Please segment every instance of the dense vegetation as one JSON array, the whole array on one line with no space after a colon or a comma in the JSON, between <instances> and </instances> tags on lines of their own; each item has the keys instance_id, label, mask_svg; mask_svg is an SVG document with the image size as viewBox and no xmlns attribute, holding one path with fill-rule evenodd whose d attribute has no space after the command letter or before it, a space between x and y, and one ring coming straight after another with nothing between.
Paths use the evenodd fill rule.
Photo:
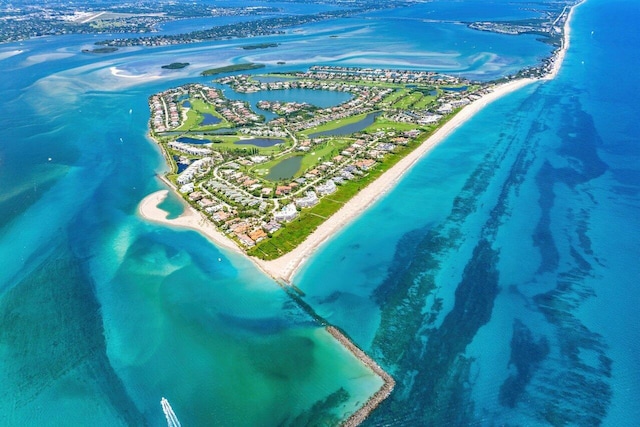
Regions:
<instances>
[{"instance_id":1,"label":"dense vegetation","mask_svg":"<svg viewBox=\"0 0 640 427\"><path fill-rule=\"evenodd\" d=\"M241 64L237 64L215 68L209 69L202 72L201 75L204 76L217 75L217 74L240 71L259 69L265 67L265 64L247 63L243 63Z\"/></svg>"}]
</instances>

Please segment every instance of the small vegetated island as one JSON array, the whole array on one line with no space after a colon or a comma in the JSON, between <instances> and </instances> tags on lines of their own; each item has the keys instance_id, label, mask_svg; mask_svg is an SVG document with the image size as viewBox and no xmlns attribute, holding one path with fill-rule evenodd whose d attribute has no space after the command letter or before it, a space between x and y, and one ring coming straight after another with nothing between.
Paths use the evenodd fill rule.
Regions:
<instances>
[{"instance_id":1,"label":"small vegetated island","mask_svg":"<svg viewBox=\"0 0 640 427\"><path fill-rule=\"evenodd\" d=\"M208 69L200 73L203 76L208 76L220 74L240 71L244 71L258 69L266 67L264 64L248 63L241 63L232 65Z\"/></svg>"},{"instance_id":2,"label":"small vegetated island","mask_svg":"<svg viewBox=\"0 0 640 427\"><path fill-rule=\"evenodd\" d=\"M262 43L258 44L248 45L240 46L244 50L250 50L265 49L279 46L279 43Z\"/></svg>"},{"instance_id":3,"label":"small vegetated island","mask_svg":"<svg viewBox=\"0 0 640 427\"><path fill-rule=\"evenodd\" d=\"M164 69L168 69L173 70L182 69L190 65L190 63L186 62L173 62L173 63L166 65L164 65L160 68Z\"/></svg>"},{"instance_id":4,"label":"small vegetated island","mask_svg":"<svg viewBox=\"0 0 640 427\"><path fill-rule=\"evenodd\" d=\"M261 82L250 75L237 75L220 78L215 81L241 93L295 89L344 92L350 94L349 100L331 108L318 108L310 102L261 101L256 104L259 109L277 114L277 118L267 121L247 103L226 98L221 90L202 84L190 84L168 90L150 97L151 135L160 144L172 169L167 177L190 204L200 211L230 239L250 255L266 260L278 258L293 249L349 200L418 146L460 109L488 91L487 85L475 84L461 78L423 71L391 70L314 66L306 72L276 75L283 81Z\"/></svg>"}]
</instances>

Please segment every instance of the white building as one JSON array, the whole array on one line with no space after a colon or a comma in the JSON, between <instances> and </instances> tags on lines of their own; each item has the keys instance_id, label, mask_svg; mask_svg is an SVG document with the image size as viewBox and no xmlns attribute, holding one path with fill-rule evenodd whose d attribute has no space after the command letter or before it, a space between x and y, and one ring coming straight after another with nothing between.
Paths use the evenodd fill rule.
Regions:
<instances>
[{"instance_id":1,"label":"white building","mask_svg":"<svg viewBox=\"0 0 640 427\"><path fill-rule=\"evenodd\" d=\"M193 192L195 187L194 184L195 183L189 183L180 187L179 192L182 193L189 193Z\"/></svg>"},{"instance_id":2,"label":"white building","mask_svg":"<svg viewBox=\"0 0 640 427\"><path fill-rule=\"evenodd\" d=\"M296 206L301 207L299 208L311 207L315 205L319 202L319 200L315 192L313 191L307 191L304 197L300 198L295 201Z\"/></svg>"},{"instance_id":3,"label":"white building","mask_svg":"<svg viewBox=\"0 0 640 427\"><path fill-rule=\"evenodd\" d=\"M184 185L192 181L198 172L212 164L212 158L206 157L201 159L197 160L192 163L178 176L177 181L178 185Z\"/></svg>"},{"instance_id":4,"label":"white building","mask_svg":"<svg viewBox=\"0 0 640 427\"><path fill-rule=\"evenodd\" d=\"M329 178L324 184L318 185L316 186L316 190L320 196L322 196L334 193L336 190L336 186L333 180Z\"/></svg>"},{"instance_id":5,"label":"white building","mask_svg":"<svg viewBox=\"0 0 640 427\"><path fill-rule=\"evenodd\" d=\"M274 219L279 222L291 221L298 216L298 213L296 207L292 202L282 208L280 211L274 214Z\"/></svg>"},{"instance_id":6,"label":"white building","mask_svg":"<svg viewBox=\"0 0 640 427\"><path fill-rule=\"evenodd\" d=\"M270 159L266 156L256 155L257 156L253 156L249 157L249 161L250 159L252 162L257 164L266 162Z\"/></svg>"},{"instance_id":7,"label":"white building","mask_svg":"<svg viewBox=\"0 0 640 427\"><path fill-rule=\"evenodd\" d=\"M168 146L178 151L193 155L201 156L205 156L211 154L212 150L208 148L202 147L198 147L191 145L175 141L171 141L173 142L169 142Z\"/></svg>"}]
</instances>

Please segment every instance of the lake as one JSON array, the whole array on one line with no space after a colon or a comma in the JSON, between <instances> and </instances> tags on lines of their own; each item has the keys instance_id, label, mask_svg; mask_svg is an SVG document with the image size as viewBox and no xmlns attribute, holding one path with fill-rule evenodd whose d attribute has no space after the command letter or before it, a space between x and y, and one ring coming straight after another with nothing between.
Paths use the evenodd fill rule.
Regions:
<instances>
[{"instance_id":1,"label":"lake","mask_svg":"<svg viewBox=\"0 0 640 427\"><path fill-rule=\"evenodd\" d=\"M199 139L187 137L181 137L176 140L178 142L190 144L206 144L211 143L211 141L207 139Z\"/></svg>"},{"instance_id":2,"label":"lake","mask_svg":"<svg viewBox=\"0 0 640 427\"><path fill-rule=\"evenodd\" d=\"M382 113L380 112L373 112L375 113L370 113L362 119L354 123L349 124L333 129L325 131L308 134L309 138L314 138L324 136L334 136L349 135L353 133L362 131L369 126L374 123L375 119Z\"/></svg>"},{"instance_id":3,"label":"lake","mask_svg":"<svg viewBox=\"0 0 640 427\"><path fill-rule=\"evenodd\" d=\"M303 156L295 156L286 159L277 164L270 170L268 174L265 178L270 181L277 181L283 179L289 179L293 177L299 170L301 166Z\"/></svg>"}]
</instances>

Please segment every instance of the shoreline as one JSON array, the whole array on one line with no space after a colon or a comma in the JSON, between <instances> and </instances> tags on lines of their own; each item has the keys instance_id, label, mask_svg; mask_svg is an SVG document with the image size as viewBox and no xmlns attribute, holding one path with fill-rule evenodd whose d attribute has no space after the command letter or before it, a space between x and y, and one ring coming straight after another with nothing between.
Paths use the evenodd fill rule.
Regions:
<instances>
[{"instance_id":1,"label":"shoreline","mask_svg":"<svg viewBox=\"0 0 640 427\"><path fill-rule=\"evenodd\" d=\"M583 4L587 0L582 0L570 7L568 14L563 27L562 46L557 50L553 59L553 64L550 73L544 76L541 80L545 81L552 80L556 77L559 72L566 55L566 53L570 45L570 34L571 30L570 25L572 19L576 8Z\"/></svg>"},{"instance_id":2,"label":"shoreline","mask_svg":"<svg viewBox=\"0 0 640 427\"><path fill-rule=\"evenodd\" d=\"M454 131L490 103L510 93L540 80L529 78L512 81L494 86L489 93L484 95L479 99L466 106L420 145L377 179L359 192L342 207L324 222L297 247L286 254L274 260L265 261L254 257L250 257L261 269L269 274L272 278L290 283L294 276L310 256L316 252L319 247L356 218L393 188L405 173L409 170L430 151L442 142Z\"/></svg>"},{"instance_id":3,"label":"shoreline","mask_svg":"<svg viewBox=\"0 0 640 427\"><path fill-rule=\"evenodd\" d=\"M190 206L185 206L185 210L178 218L169 219L166 217L170 214L157 206L162 203L169 194L169 190L165 189L154 192L147 196L139 203L137 211L142 218L151 222L173 226L179 228L190 229L199 232L210 239L214 243L223 248L239 254L245 254L235 244L222 233L206 218L201 213ZM171 189L176 191L172 184L163 177L159 177L164 183L170 185Z\"/></svg>"}]
</instances>

